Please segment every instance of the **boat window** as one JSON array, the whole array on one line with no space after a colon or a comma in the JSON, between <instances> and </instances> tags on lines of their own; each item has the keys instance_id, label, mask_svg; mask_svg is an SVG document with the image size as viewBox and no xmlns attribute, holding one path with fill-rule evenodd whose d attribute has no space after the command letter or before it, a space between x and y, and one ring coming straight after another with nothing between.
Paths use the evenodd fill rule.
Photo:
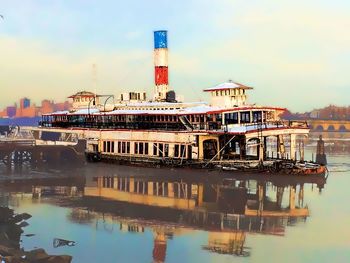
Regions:
<instances>
[{"instance_id":1,"label":"boat window","mask_svg":"<svg viewBox=\"0 0 350 263\"><path fill-rule=\"evenodd\" d=\"M187 149L188 157L186 158L191 159L192 159L192 146L190 145L189 144L187 148L189 149Z\"/></svg>"},{"instance_id":2,"label":"boat window","mask_svg":"<svg viewBox=\"0 0 350 263\"><path fill-rule=\"evenodd\" d=\"M139 154L143 154L144 149L144 145L145 144L141 143L139 145Z\"/></svg>"},{"instance_id":3,"label":"boat window","mask_svg":"<svg viewBox=\"0 0 350 263\"><path fill-rule=\"evenodd\" d=\"M241 123L250 123L250 112L248 111L246 112L241 112L240 115Z\"/></svg>"},{"instance_id":4,"label":"boat window","mask_svg":"<svg viewBox=\"0 0 350 263\"><path fill-rule=\"evenodd\" d=\"M179 145L177 144L175 144L174 149L174 157L177 158L179 157Z\"/></svg>"},{"instance_id":5,"label":"boat window","mask_svg":"<svg viewBox=\"0 0 350 263\"><path fill-rule=\"evenodd\" d=\"M107 145L106 141L103 141L103 152L106 152L107 146Z\"/></svg>"},{"instance_id":6,"label":"boat window","mask_svg":"<svg viewBox=\"0 0 350 263\"><path fill-rule=\"evenodd\" d=\"M138 154L138 144L136 141L134 144L134 153L137 154Z\"/></svg>"},{"instance_id":7,"label":"boat window","mask_svg":"<svg viewBox=\"0 0 350 263\"><path fill-rule=\"evenodd\" d=\"M169 156L169 144L164 144L164 156L167 157Z\"/></svg>"},{"instance_id":8,"label":"boat window","mask_svg":"<svg viewBox=\"0 0 350 263\"><path fill-rule=\"evenodd\" d=\"M238 124L238 113L236 112L232 112L230 113L226 113L224 114L225 118L225 124Z\"/></svg>"},{"instance_id":9,"label":"boat window","mask_svg":"<svg viewBox=\"0 0 350 263\"><path fill-rule=\"evenodd\" d=\"M262 120L262 111L253 111L253 122L261 122Z\"/></svg>"},{"instance_id":10,"label":"boat window","mask_svg":"<svg viewBox=\"0 0 350 263\"><path fill-rule=\"evenodd\" d=\"M114 153L114 141L111 141L111 145L110 152Z\"/></svg>"},{"instance_id":11,"label":"boat window","mask_svg":"<svg viewBox=\"0 0 350 263\"><path fill-rule=\"evenodd\" d=\"M145 143L145 155L148 155L148 147L149 147L148 143Z\"/></svg>"},{"instance_id":12,"label":"boat window","mask_svg":"<svg viewBox=\"0 0 350 263\"><path fill-rule=\"evenodd\" d=\"M128 154L129 152L130 154L130 142L127 142L126 144L127 148L126 146L127 150L126 148Z\"/></svg>"},{"instance_id":13,"label":"boat window","mask_svg":"<svg viewBox=\"0 0 350 263\"><path fill-rule=\"evenodd\" d=\"M159 144L158 145L159 151L158 155L159 153L159 157L163 157L164 153L163 150L164 152L163 144L161 143Z\"/></svg>"},{"instance_id":14,"label":"boat window","mask_svg":"<svg viewBox=\"0 0 350 263\"><path fill-rule=\"evenodd\" d=\"M126 151L126 143L124 142L122 142L122 149L121 153L125 153Z\"/></svg>"},{"instance_id":15,"label":"boat window","mask_svg":"<svg viewBox=\"0 0 350 263\"><path fill-rule=\"evenodd\" d=\"M186 158L186 149L185 145L181 145L180 150L180 157L182 158Z\"/></svg>"}]
</instances>

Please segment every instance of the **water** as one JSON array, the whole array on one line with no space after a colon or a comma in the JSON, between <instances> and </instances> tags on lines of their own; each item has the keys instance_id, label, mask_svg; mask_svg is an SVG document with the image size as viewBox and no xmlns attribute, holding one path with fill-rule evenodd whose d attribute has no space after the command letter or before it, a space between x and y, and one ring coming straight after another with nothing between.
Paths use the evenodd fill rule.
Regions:
<instances>
[{"instance_id":1,"label":"water","mask_svg":"<svg viewBox=\"0 0 350 263\"><path fill-rule=\"evenodd\" d=\"M350 208L349 204L350 166L350 158L347 152L333 152L328 157L330 173L328 178L284 178L239 175L228 172L142 168L102 164L89 164L80 168L68 170L57 168L42 172L29 172L25 169L21 170L35 179L29 182L3 185L0 198L1 202L9 205L19 212L27 212L33 215L25 229L25 234L36 234L31 237L22 236L22 245L24 249L43 248L50 254L68 254L73 256L73 262L255 262L350 262ZM76 241L76 246L64 246L53 248L53 238L60 238ZM53 180L41 179L47 176L62 178ZM91 197L97 195L111 198Z\"/></svg>"}]
</instances>

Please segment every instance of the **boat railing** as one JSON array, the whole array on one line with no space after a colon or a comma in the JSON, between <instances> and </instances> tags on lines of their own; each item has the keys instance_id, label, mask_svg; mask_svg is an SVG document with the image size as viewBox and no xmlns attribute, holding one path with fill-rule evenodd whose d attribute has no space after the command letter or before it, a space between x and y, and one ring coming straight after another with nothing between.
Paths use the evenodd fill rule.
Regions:
<instances>
[{"instance_id":1,"label":"boat railing","mask_svg":"<svg viewBox=\"0 0 350 263\"><path fill-rule=\"evenodd\" d=\"M279 120L277 121L267 121L263 122L247 123L241 125L244 125L246 127L252 127L256 129L260 129L277 128L309 128L309 127L306 121L289 121Z\"/></svg>"}]
</instances>

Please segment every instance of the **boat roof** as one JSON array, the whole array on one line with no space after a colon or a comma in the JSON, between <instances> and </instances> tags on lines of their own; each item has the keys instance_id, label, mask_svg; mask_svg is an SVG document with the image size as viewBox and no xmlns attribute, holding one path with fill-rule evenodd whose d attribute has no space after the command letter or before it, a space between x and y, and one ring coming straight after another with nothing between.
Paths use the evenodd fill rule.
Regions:
<instances>
[{"instance_id":1,"label":"boat roof","mask_svg":"<svg viewBox=\"0 0 350 263\"><path fill-rule=\"evenodd\" d=\"M77 92L77 93L70 96L67 98L83 97L102 97L102 95L99 95L92 92L86 91L79 91L81 92Z\"/></svg>"},{"instance_id":2,"label":"boat roof","mask_svg":"<svg viewBox=\"0 0 350 263\"><path fill-rule=\"evenodd\" d=\"M231 81L233 80L229 80L226 82L222 83L210 88L209 88L202 90L207 92L212 91L223 90L236 89L254 89L251 87L249 87L245 85L241 84L237 82Z\"/></svg>"},{"instance_id":3,"label":"boat roof","mask_svg":"<svg viewBox=\"0 0 350 263\"><path fill-rule=\"evenodd\" d=\"M146 101L144 102L129 102L116 104L115 106L121 106L126 107L124 106L133 107L143 107L147 106L152 107L171 107L191 105L197 106L200 105L207 105L207 103L205 102L154 102Z\"/></svg>"},{"instance_id":4,"label":"boat roof","mask_svg":"<svg viewBox=\"0 0 350 263\"><path fill-rule=\"evenodd\" d=\"M258 110L273 110L282 111L286 108L260 106L252 105L239 106L231 108L227 108L215 107L207 105L201 105L199 106L189 107L181 109L156 110L140 109L121 109L110 111L101 111L97 108L87 109L80 109L76 111L72 112L66 111L60 111L48 114L44 114L44 116L57 115L89 115L87 114L96 115L180 115L203 114L215 114L235 111Z\"/></svg>"}]
</instances>

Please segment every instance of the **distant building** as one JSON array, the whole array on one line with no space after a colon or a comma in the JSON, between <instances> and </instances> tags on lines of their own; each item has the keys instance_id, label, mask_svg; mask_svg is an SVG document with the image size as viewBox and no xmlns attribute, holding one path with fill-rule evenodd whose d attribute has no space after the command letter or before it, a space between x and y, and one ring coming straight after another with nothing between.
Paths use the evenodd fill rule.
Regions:
<instances>
[{"instance_id":1,"label":"distant building","mask_svg":"<svg viewBox=\"0 0 350 263\"><path fill-rule=\"evenodd\" d=\"M66 101L62 103L56 103L53 105L54 109L54 111L62 111L70 109L71 105L68 101Z\"/></svg>"},{"instance_id":2,"label":"distant building","mask_svg":"<svg viewBox=\"0 0 350 263\"><path fill-rule=\"evenodd\" d=\"M20 108L23 109L30 107L30 99L29 99L25 97L25 98L20 99Z\"/></svg>"},{"instance_id":3,"label":"distant building","mask_svg":"<svg viewBox=\"0 0 350 263\"><path fill-rule=\"evenodd\" d=\"M50 113L54 111L53 102L54 101L46 100L42 100L41 105L41 112L40 110L41 114L43 114Z\"/></svg>"},{"instance_id":4,"label":"distant building","mask_svg":"<svg viewBox=\"0 0 350 263\"><path fill-rule=\"evenodd\" d=\"M6 109L6 111L7 117L11 118L16 116L17 107L16 105L14 106L8 106Z\"/></svg>"},{"instance_id":5,"label":"distant building","mask_svg":"<svg viewBox=\"0 0 350 263\"><path fill-rule=\"evenodd\" d=\"M281 117L284 119L305 120L309 119L322 120L350 120L350 106L346 107L341 107L333 105L329 105L329 106L319 109L315 109L310 112L298 113L291 113L289 110L285 111Z\"/></svg>"},{"instance_id":6,"label":"distant building","mask_svg":"<svg viewBox=\"0 0 350 263\"><path fill-rule=\"evenodd\" d=\"M0 111L0 118L31 118L40 116L43 114L50 113L56 111L63 110L67 110L70 108L71 104L67 101L66 101L62 103L55 103L52 101L48 100L44 100L41 102L41 106L37 107L35 104L31 104L31 100L25 97L20 99L18 108L16 104L13 106L9 106L4 109L5 110Z\"/></svg>"},{"instance_id":7,"label":"distant building","mask_svg":"<svg viewBox=\"0 0 350 263\"><path fill-rule=\"evenodd\" d=\"M314 110L310 112L310 118L315 119L319 119L320 117L320 110Z\"/></svg>"}]
</instances>

